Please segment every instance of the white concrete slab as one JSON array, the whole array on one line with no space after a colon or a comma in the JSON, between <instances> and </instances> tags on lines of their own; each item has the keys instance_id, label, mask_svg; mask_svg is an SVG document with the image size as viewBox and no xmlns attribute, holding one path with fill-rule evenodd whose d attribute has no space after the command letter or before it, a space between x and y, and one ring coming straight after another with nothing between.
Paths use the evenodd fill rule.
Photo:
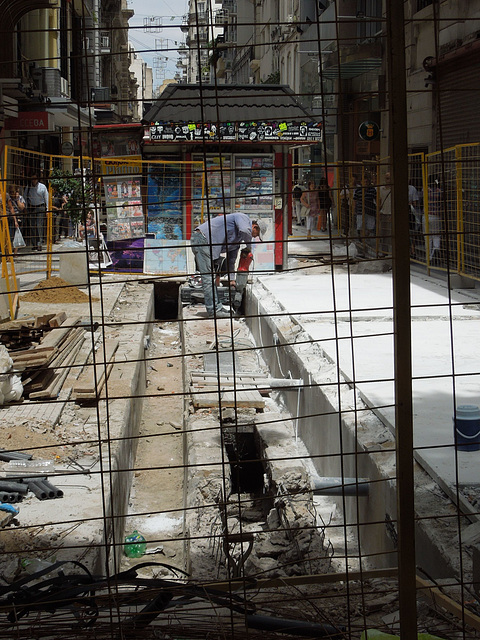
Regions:
<instances>
[{"instance_id":1,"label":"white concrete slab","mask_svg":"<svg viewBox=\"0 0 480 640\"><path fill-rule=\"evenodd\" d=\"M443 487L453 487L457 484L480 484L480 451L455 453L453 427L454 404L480 404L480 342L478 338L480 314L480 292L449 292L444 283L413 274L411 281L413 395L414 409L414 441L417 458L426 469L439 479ZM360 397L393 429L395 425L394 396L393 311L392 273L349 273L338 269L335 274L308 275L300 272L261 278L262 283L282 307L287 310L319 345L347 380L354 381Z\"/></svg>"}]
</instances>

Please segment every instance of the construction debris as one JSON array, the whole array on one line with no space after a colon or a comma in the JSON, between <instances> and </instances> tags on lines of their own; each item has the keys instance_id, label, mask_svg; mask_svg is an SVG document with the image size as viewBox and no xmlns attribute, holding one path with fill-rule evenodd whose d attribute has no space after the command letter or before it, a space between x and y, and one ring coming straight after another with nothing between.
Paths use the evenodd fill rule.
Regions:
<instances>
[{"instance_id":1,"label":"construction debris","mask_svg":"<svg viewBox=\"0 0 480 640\"><path fill-rule=\"evenodd\" d=\"M82 345L85 335L85 328L78 326L81 320L79 317L67 317L65 312L55 314L49 314L32 318L15 326L4 329L0 336L0 340L7 349L12 363L11 372L21 376L23 387L23 397L31 399L56 399ZM19 400L22 394L14 398L7 398L7 401Z\"/></svg>"},{"instance_id":2,"label":"construction debris","mask_svg":"<svg viewBox=\"0 0 480 640\"><path fill-rule=\"evenodd\" d=\"M106 381L114 365L114 356L119 344L117 340L105 340L103 347L103 352L101 347L95 362L86 366L73 388L73 398L77 401L89 401L98 399L102 391Z\"/></svg>"}]
</instances>

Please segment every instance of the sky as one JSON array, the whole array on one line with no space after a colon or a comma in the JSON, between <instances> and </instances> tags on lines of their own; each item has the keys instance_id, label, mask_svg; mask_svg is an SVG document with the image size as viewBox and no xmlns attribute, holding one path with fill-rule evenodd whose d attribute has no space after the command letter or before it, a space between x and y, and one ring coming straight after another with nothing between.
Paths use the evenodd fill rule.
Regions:
<instances>
[{"instance_id":1,"label":"sky","mask_svg":"<svg viewBox=\"0 0 480 640\"><path fill-rule=\"evenodd\" d=\"M129 39L142 59L154 69L154 87L162 84L163 78L157 76L154 57L167 58L164 78L172 79L177 71L176 62L178 58L177 46L186 38L180 29L183 15L187 13L188 0L127 0L129 8L135 12L134 16L129 20ZM149 32L145 32L144 25L145 18L152 27ZM166 50L155 50L165 46Z\"/></svg>"}]
</instances>

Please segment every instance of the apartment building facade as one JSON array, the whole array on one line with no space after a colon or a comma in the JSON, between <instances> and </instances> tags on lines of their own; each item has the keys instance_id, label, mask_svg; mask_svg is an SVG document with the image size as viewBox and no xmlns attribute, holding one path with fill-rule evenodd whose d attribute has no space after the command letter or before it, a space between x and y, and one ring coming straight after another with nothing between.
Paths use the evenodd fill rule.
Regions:
<instances>
[{"instance_id":1,"label":"apartment building facade","mask_svg":"<svg viewBox=\"0 0 480 640\"><path fill-rule=\"evenodd\" d=\"M128 45L128 19L134 14L127 6L126 0L91 0L83 3L66 0L15 1L12 6L0 8L2 24L8 24L1 42L2 70L0 84L2 96L2 109L0 115L3 143L37 151L57 154L88 153L88 137L81 132L97 123L118 123L131 121L133 114L132 100L135 96L135 79L130 70L131 56Z\"/></svg>"},{"instance_id":2,"label":"apartment building facade","mask_svg":"<svg viewBox=\"0 0 480 640\"><path fill-rule=\"evenodd\" d=\"M267 83L288 85L305 107L324 122L324 153L320 155L329 159L363 161L387 156L389 152L388 127L388 75L386 57L386 0L287 0L281 3L274 0L190 0L189 14L186 18L187 40L182 49L188 72L178 77L178 81L252 84ZM408 0L404 3L409 147L412 152L420 150L430 152L456 144L480 140L479 102L476 85L480 63L480 0ZM376 134L365 140L359 132L363 123L374 123Z\"/></svg>"}]
</instances>

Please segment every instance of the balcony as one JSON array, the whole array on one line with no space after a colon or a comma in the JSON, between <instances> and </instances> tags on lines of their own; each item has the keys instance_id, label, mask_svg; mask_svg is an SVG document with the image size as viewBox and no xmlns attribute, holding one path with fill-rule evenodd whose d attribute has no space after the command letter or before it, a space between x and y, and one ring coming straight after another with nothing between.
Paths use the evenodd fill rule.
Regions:
<instances>
[{"instance_id":1,"label":"balcony","mask_svg":"<svg viewBox=\"0 0 480 640\"><path fill-rule=\"evenodd\" d=\"M378 41L370 43L364 43L357 45L341 47L338 51L332 51L323 63L322 72L322 77L334 80L339 79L344 80L351 79L381 67L382 61L382 44Z\"/></svg>"}]
</instances>

